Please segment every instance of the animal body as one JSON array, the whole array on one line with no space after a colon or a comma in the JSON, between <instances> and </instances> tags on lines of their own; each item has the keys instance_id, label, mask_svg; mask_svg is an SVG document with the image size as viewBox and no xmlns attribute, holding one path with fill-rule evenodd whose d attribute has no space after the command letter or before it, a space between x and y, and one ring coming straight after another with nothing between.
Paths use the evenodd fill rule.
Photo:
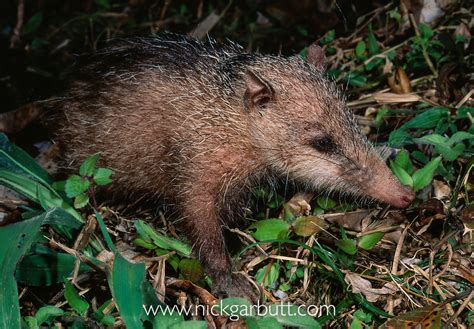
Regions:
<instances>
[{"instance_id":1,"label":"animal body","mask_svg":"<svg viewBox=\"0 0 474 329\"><path fill-rule=\"evenodd\" d=\"M255 184L278 177L288 178L310 189L336 190L359 196L365 196L399 207L407 207L415 195L396 180L379 155L359 131L353 116L342 100L335 86L323 76L324 58L322 50L316 46L309 47L306 59L246 53L242 48L234 44L219 46L212 41L205 43L177 35L165 35L157 37L136 38L119 41L107 48L80 61L76 76L64 94L50 103L57 112L55 141L60 145L67 166L76 167L89 155L100 152L102 163L115 171L113 188L131 195L144 195L171 203L181 218L183 230L213 282L214 291L229 295L250 297L252 289L243 278L232 274L232 266L223 236L223 227L234 227L243 216L240 205Z\"/></svg>"}]
</instances>

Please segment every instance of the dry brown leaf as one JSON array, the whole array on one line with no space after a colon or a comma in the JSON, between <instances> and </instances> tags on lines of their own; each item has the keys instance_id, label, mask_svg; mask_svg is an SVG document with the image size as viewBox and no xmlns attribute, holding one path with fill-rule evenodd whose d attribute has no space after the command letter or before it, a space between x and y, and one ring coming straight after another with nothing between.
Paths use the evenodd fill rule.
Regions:
<instances>
[{"instance_id":1,"label":"dry brown leaf","mask_svg":"<svg viewBox=\"0 0 474 329\"><path fill-rule=\"evenodd\" d=\"M370 302L375 302L381 297L385 295L389 295L393 294L396 290L392 286L387 284L380 288L373 288L371 282L363 278L357 273L347 272L345 276L345 280L348 284L351 289L353 293L362 293L366 298Z\"/></svg>"},{"instance_id":2,"label":"dry brown leaf","mask_svg":"<svg viewBox=\"0 0 474 329\"><path fill-rule=\"evenodd\" d=\"M329 226L323 219L317 216L302 216L295 220L292 225L294 232L299 236L307 237L319 232L328 228Z\"/></svg>"},{"instance_id":3,"label":"dry brown leaf","mask_svg":"<svg viewBox=\"0 0 474 329\"><path fill-rule=\"evenodd\" d=\"M415 94L406 94L384 93L375 93L374 92L373 97L378 103L386 104L395 103L406 103L417 102L421 100L421 97Z\"/></svg>"},{"instance_id":4,"label":"dry brown leaf","mask_svg":"<svg viewBox=\"0 0 474 329\"><path fill-rule=\"evenodd\" d=\"M466 206L463 210L461 214L461 219L464 225L464 234L474 230L474 204L471 204Z\"/></svg>"},{"instance_id":5,"label":"dry brown leaf","mask_svg":"<svg viewBox=\"0 0 474 329\"><path fill-rule=\"evenodd\" d=\"M403 313L395 318L389 320L379 328L395 329L404 328L416 328L425 329L434 328L441 328L441 319L443 308L438 305L433 306L429 305L415 310L410 312Z\"/></svg>"},{"instance_id":6,"label":"dry brown leaf","mask_svg":"<svg viewBox=\"0 0 474 329\"><path fill-rule=\"evenodd\" d=\"M438 180L434 179L432 183L434 190L434 194L437 199L443 199L449 197L451 194L451 188L443 181Z\"/></svg>"},{"instance_id":7,"label":"dry brown leaf","mask_svg":"<svg viewBox=\"0 0 474 329\"><path fill-rule=\"evenodd\" d=\"M301 192L295 194L285 205L286 210L290 211L295 217L299 217L305 215L309 215L311 209L310 202L314 195L315 194L309 193L305 193ZM284 217L284 210L282 210L279 217L282 218Z\"/></svg>"},{"instance_id":8,"label":"dry brown leaf","mask_svg":"<svg viewBox=\"0 0 474 329\"><path fill-rule=\"evenodd\" d=\"M406 94L411 92L412 91L410 81L405 71L404 71L402 67L398 67L393 75L388 78L388 83L390 87L391 91L397 94Z\"/></svg>"}]
</instances>

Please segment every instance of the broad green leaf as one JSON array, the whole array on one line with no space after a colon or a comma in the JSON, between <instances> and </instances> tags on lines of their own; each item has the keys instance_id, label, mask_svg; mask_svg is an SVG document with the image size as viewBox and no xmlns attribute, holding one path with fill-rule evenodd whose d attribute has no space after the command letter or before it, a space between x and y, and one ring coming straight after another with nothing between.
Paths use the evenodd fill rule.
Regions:
<instances>
[{"instance_id":1,"label":"broad green leaf","mask_svg":"<svg viewBox=\"0 0 474 329\"><path fill-rule=\"evenodd\" d=\"M78 209L85 207L89 202L89 196L85 193L81 193L83 194L80 194L74 198L74 206L77 210Z\"/></svg>"},{"instance_id":2,"label":"broad green leaf","mask_svg":"<svg viewBox=\"0 0 474 329\"><path fill-rule=\"evenodd\" d=\"M108 281L111 292L125 326L129 329L134 329L143 328L141 318L143 299L142 285L145 279L145 265L142 263L132 263L125 259L119 252L115 252L112 271L110 274Z\"/></svg>"},{"instance_id":3,"label":"broad green leaf","mask_svg":"<svg viewBox=\"0 0 474 329\"><path fill-rule=\"evenodd\" d=\"M289 229L289 224L283 220L275 219L267 219L265 220L258 221L252 224L249 228L251 231L252 236L256 239L260 241L277 239L281 239L287 237Z\"/></svg>"},{"instance_id":4,"label":"broad green leaf","mask_svg":"<svg viewBox=\"0 0 474 329\"><path fill-rule=\"evenodd\" d=\"M427 129L436 127L441 118L449 114L449 109L441 107L435 107L437 108L432 108L423 112L419 114L409 121L401 126L400 129Z\"/></svg>"},{"instance_id":5,"label":"broad green leaf","mask_svg":"<svg viewBox=\"0 0 474 329\"><path fill-rule=\"evenodd\" d=\"M105 168L98 168L95 172L93 178L94 182L98 185L106 185L111 183L112 181L110 177L113 173L113 171L109 169Z\"/></svg>"},{"instance_id":6,"label":"broad green leaf","mask_svg":"<svg viewBox=\"0 0 474 329\"><path fill-rule=\"evenodd\" d=\"M44 220L50 212L46 212L41 215L5 226L0 226L0 241L6 241L9 243L0 243L0 328L21 328L18 289L13 273L19 260L30 247L40 229Z\"/></svg>"},{"instance_id":7,"label":"broad green leaf","mask_svg":"<svg viewBox=\"0 0 474 329\"><path fill-rule=\"evenodd\" d=\"M358 246L363 249L368 250L372 249L383 237L385 233L381 232L372 232L374 233L367 234L360 237L358 242Z\"/></svg>"},{"instance_id":8,"label":"broad green leaf","mask_svg":"<svg viewBox=\"0 0 474 329\"><path fill-rule=\"evenodd\" d=\"M429 134L431 135L422 136L424 137L414 139L414 141L419 142L425 144L437 145L438 144L445 144L448 140L448 138L440 135L438 134Z\"/></svg>"},{"instance_id":9,"label":"broad green leaf","mask_svg":"<svg viewBox=\"0 0 474 329\"><path fill-rule=\"evenodd\" d=\"M326 209L331 209L337 206L337 202L327 197L318 197L317 199L317 203L321 208Z\"/></svg>"},{"instance_id":10,"label":"broad green leaf","mask_svg":"<svg viewBox=\"0 0 474 329\"><path fill-rule=\"evenodd\" d=\"M448 145L452 145L459 142L463 140L470 139L474 139L474 135L464 131L461 131L457 132L450 137L448 141Z\"/></svg>"},{"instance_id":11,"label":"broad green leaf","mask_svg":"<svg viewBox=\"0 0 474 329\"><path fill-rule=\"evenodd\" d=\"M268 307L268 313L274 317L279 323L285 326L295 327L300 328L305 328L320 329L321 327L319 323L311 316L305 312L303 308L295 305L283 304L273 304Z\"/></svg>"},{"instance_id":12,"label":"broad green leaf","mask_svg":"<svg viewBox=\"0 0 474 329\"><path fill-rule=\"evenodd\" d=\"M50 286L62 282L64 277L69 277L74 270L76 259L74 256L64 253L57 252L40 244L35 244L31 249L30 253L23 257L21 261L17 266L15 273L16 280L19 282L29 286ZM88 272L92 271L92 268L82 262L79 269L80 273ZM43 224L47 224L45 220Z\"/></svg>"},{"instance_id":13,"label":"broad green leaf","mask_svg":"<svg viewBox=\"0 0 474 329\"><path fill-rule=\"evenodd\" d=\"M325 45L328 44L334 40L335 36L335 30L333 29L334 30L329 30L320 40L321 45Z\"/></svg>"},{"instance_id":14,"label":"broad green leaf","mask_svg":"<svg viewBox=\"0 0 474 329\"><path fill-rule=\"evenodd\" d=\"M205 329L207 328L207 324L206 321L190 320L191 321L186 321L182 322L169 326L169 329Z\"/></svg>"},{"instance_id":15,"label":"broad green leaf","mask_svg":"<svg viewBox=\"0 0 474 329\"><path fill-rule=\"evenodd\" d=\"M362 325L362 321L355 317L352 320L352 321L350 325L349 329L363 329L364 327Z\"/></svg>"},{"instance_id":16,"label":"broad green leaf","mask_svg":"<svg viewBox=\"0 0 474 329\"><path fill-rule=\"evenodd\" d=\"M405 150L401 150L396 156L394 160L395 164L402 168L409 174L411 174L413 171L413 165L411 162L408 152Z\"/></svg>"},{"instance_id":17,"label":"broad green leaf","mask_svg":"<svg viewBox=\"0 0 474 329\"><path fill-rule=\"evenodd\" d=\"M373 318L371 313L367 313L362 310L363 309L359 309L355 311L353 315L354 315L354 317L359 319L360 320L365 323L369 323L374 320L371 319Z\"/></svg>"},{"instance_id":18,"label":"broad green leaf","mask_svg":"<svg viewBox=\"0 0 474 329\"><path fill-rule=\"evenodd\" d=\"M262 284L266 287L273 287L274 283L278 280L280 269L280 265L277 263L273 263L270 267L266 266L263 267L259 269L255 275L255 278L258 283Z\"/></svg>"},{"instance_id":19,"label":"broad green leaf","mask_svg":"<svg viewBox=\"0 0 474 329\"><path fill-rule=\"evenodd\" d=\"M84 316L89 308L90 306L88 302L82 297L80 296L71 282L70 282L66 279L64 279L65 288L64 295L65 298L68 303L80 316Z\"/></svg>"},{"instance_id":20,"label":"broad green leaf","mask_svg":"<svg viewBox=\"0 0 474 329\"><path fill-rule=\"evenodd\" d=\"M110 9L111 6L109 0L95 0L95 2L101 10L102 9Z\"/></svg>"},{"instance_id":21,"label":"broad green leaf","mask_svg":"<svg viewBox=\"0 0 474 329\"><path fill-rule=\"evenodd\" d=\"M465 149L465 145L461 143L454 146L455 147L450 147L444 144L440 144L435 146L436 151L442 155L445 160L452 161L456 160L464 151Z\"/></svg>"},{"instance_id":22,"label":"broad green leaf","mask_svg":"<svg viewBox=\"0 0 474 329\"><path fill-rule=\"evenodd\" d=\"M40 325L44 324L45 322L53 320L55 318L64 314L64 311L57 307L48 305L42 307L36 312L35 317L37 321L37 324Z\"/></svg>"},{"instance_id":23,"label":"broad green leaf","mask_svg":"<svg viewBox=\"0 0 474 329\"><path fill-rule=\"evenodd\" d=\"M153 327L154 329L169 328L174 325L181 324L179 323L185 322L184 317L176 312L170 313L164 311L166 307L153 305L153 308L150 309L151 305L146 305L143 307L147 308L146 312L149 314L152 319Z\"/></svg>"},{"instance_id":24,"label":"broad green leaf","mask_svg":"<svg viewBox=\"0 0 474 329\"><path fill-rule=\"evenodd\" d=\"M241 318L244 318L248 316L254 316L255 314L254 309L248 300L238 297L232 297L226 298L221 300L214 308L214 313L217 313L228 316L232 320L237 320Z\"/></svg>"},{"instance_id":25,"label":"broad green leaf","mask_svg":"<svg viewBox=\"0 0 474 329\"><path fill-rule=\"evenodd\" d=\"M406 185L411 187L413 186L413 182L412 178L406 171L406 170L399 166L393 161L390 161L390 167L395 176L397 177L402 184L402 185Z\"/></svg>"},{"instance_id":26,"label":"broad green leaf","mask_svg":"<svg viewBox=\"0 0 474 329\"><path fill-rule=\"evenodd\" d=\"M115 318L109 314L104 314L103 311L112 303L112 299L110 299L104 303L94 312L91 315L92 318L98 321L102 324L106 326L112 326L115 322Z\"/></svg>"},{"instance_id":27,"label":"broad green leaf","mask_svg":"<svg viewBox=\"0 0 474 329\"><path fill-rule=\"evenodd\" d=\"M168 250L174 250L181 254L185 256L189 256L192 250L189 246L184 243L180 241L155 232L150 226L141 220L136 220L134 224L138 234L145 242L150 243L154 243L157 247Z\"/></svg>"},{"instance_id":28,"label":"broad green leaf","mask_svg":"<svg viewBox=\"0 0 474 329\"><path fill-rule=\"evenodd\" d=\"M83 193L89 189L90 183L88 179L81 177L77 175L71 175L67 180L65 185L65 189L66 193L69 198L73 198Z\"/></svg>"},{"instance_id":29,"label":"broad green leaf","mask_svg":"<svg viewBox=\"0 0 474 329\"><path fill-rule=\"evenodd\" d=\"M368 41L368 50L370 57L379 53L379 46L376 39L372 29L371 23L369 26Z\"/></svg>"},{"instance_id":30,"label":"broad green leaf","mask_svg":"<svg viewBox=\"0 0 474 329\"><path fill-rule=\"evenodd\" d=\"M9 187L32 201L39 204L40 202L38 194L41 194L42 204L49 209L59 207L57 208L62 208L77 219L77 220L82 221L82 217L77 211L58 195L38 182L26 176L15 173L8 170L4 170L0 169L0 184Z\"/></svg>"},{"instance_id":31,"label":"broad green leaf","mask_svg":"<svg viewBox=\"0 0 474 329\"><path fill-rule=\"evenodd\" d=\"M337 241L336 242L336 246L346 253L350 255L355 255L357 251L356 245L356 241L351 239L341 239Z\"/></svg>"},{"instance_id":32,"label":"broad green leaf","mask_svg":"<svg viewBox=\"0 0 474 329\"><path fill-rule=\"evenodd\" d=\"M31 33L37 30L40 26L43 20L43 14L42 12L38 12L29 19L22 28L21 31L23 35L26 35Z\"/></svg>"},{"instance_id":33,"label":"broad green leaf","mask_svg":"<svg viewBox=\"0 0 474 329\"><path fill-rule=\"evenodd\" d=\"M183 275L184 278L193 282L197 282L203 278L204 272L199 261L195 259L182 258L179 264L180 273Z\"/></svg>"},{"instance_id":34,"label":"broad green leaf","mask_svg":"<svg viewBox=\"0 0 474 329\"><path fill-rule=\"evenodd\" d=\"M409 133L402 129L399 129L392 131L389 136L389 143L390 145L395 147L399 147L407 143L411 142L412 138Z\"/></svg>"},{"instance_id":35,"label":"broad green leaf","mask_svg":"<svg viewBox=\"0 0 474 329\"><path fill-rule=\"evenodd\" d=\"M98 160L99 160L100 154L98 153L87 158L81 165L79 170L79 174L82 176L92 177L96 169L96 165Z\"/></svg>"},{"instance_id":36,"label":"broad green leaf","mask_svg":"<svg viewBox=\"0 0 474 329\"><path fill-rule=\"evenodd\" d=\"M355 50L355 54L357 59L359 60L363 60L366 58L365 53L366 49L366 45L364 41L362 40L360 40L357 44Z\"/></svg>"},{"instance_id":37,"label":"broad green leaf","mask_svg":"<svg viewBox=\"0 0 474 329\"><path fill-rule=\"evenodd\" d=\"M328 224L322 218L315 216L301 216L295 220L292 224L293 229L296 234L300 236L307 237L327 228L328 228Z\"/></svg>"},{"instance_id":38,"label":"broad green leaf","mask_svg":"<svg viewBox=\"0 0 474 329\"><path fill-rule=\"evenodd\" d=\"M40 166L37 163L30 155L10 142L6 135L0 132L0 169L7 169L17 174L26 175L42 183L48 187L51 182L51 180L46 171Z\"/></svg>"},{"instance_id":39,"label":"broad green leaf","mask_svg":"<svg viewBox=\"0 0 474 329\"><path fill-rule=\"evenodd\" d=\"M141 317L142 321L146 320L152 322L155 328L167 327L172 324L177 323L184 320L184 316L179 314L175 310L169 309L167 305L159 300L157 296L157 293L149 281L144 280L141 287L143 296L142 305L142 310ZM156 326L154 325L159 323L164 325L160 326ZM161 317L158 321L157 317Z\"/></svg>"},{"instance_id":40,"label":"broad green leaf","mask_svg":"<svg viewBox=\"0 0 474 329\"><path fill-rule=\"evenodd\" d=\"M428 185L432 180L435 172L441 162L441 157L436 157L438 158L433 159L422 168L418 170L414 173L412 177L413 179L413 190L416 192L422 189Z\"/></svg>"},{"instance_id":41,"label":"broad green leaf","mask_svg":"<svg viewBox=\"0 0 474 329\"><path fill-rule=\"evenodd\" d=\"M283 329L283 326L278 322L276 318L270 317L247 317L245 320L246 326L247 324L248 329Z\"/></svg>"}]
</instances>

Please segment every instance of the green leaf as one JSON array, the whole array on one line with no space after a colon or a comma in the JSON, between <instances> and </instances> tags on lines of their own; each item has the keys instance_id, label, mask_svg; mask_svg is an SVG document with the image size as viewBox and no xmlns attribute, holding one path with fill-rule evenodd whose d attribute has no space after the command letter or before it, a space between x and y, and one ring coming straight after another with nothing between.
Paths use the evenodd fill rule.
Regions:
<instances>
[{"instance_id":1,"label":"green leaf","mask_svg":"<svg viewBox=\"0 0 474 329\"><path fill-rule=\"evenodd\" d=\"M436 127L441 118L449 114L449 110L445 108L441 107L436 107L425 111L415 117L406 123L401 126L400 129L427 129Z\"/></svg>"},{"instance_id":2,"label":"green leaf","mask_svg":"<svg viewBox=\"0 0 474 329\"><path fill-rule=\"evenodd\" d=\"M100 9L110 9L110 4L109 0L95 0L95 2Z\"/></svg>"},{"instance_id":3,"label":"green leaf","mask_svg":"<svg viewBox=\"0 0 474 329\"><path fill-rule=\"evenodd\" d=\"M259 269L255 275L255 278L258 283L262 284L262 282L265 287L273 287L274 283L278 280L280 269L280 265L277 263L273 263L269 270L268 266L265 266Z\"/></svg>"},{"instance_id":4,"label":"green leaf","mask_svg":"<svg viewBox=\"0 0 474 329\"><path fill-rule=\"evenodd\" d=\"M0 133L0 169L7 169L17 174L26 175L31 178L40 182L47 187L51 182L47 172L40 166L36 162L30 155L10 142L5 134Z\"/></svg>"},{"instance_id":5,"label":"green leaf","mask_svg":"<svg viewBox=\"0 0 474 329\"><path fill-rule=\"evenodd\" d=\"M366 58L365 53L366 49L366 45L364 41L362 40L360 40L357 44L355 50L355 54L357 59L361 61L365 59Z\"/></svg>"},{"instance_id":6,"label":"green leaf","mask_svg":"<svg viewBox=\"0 0 474 329\"><path fill-rule=\"evenodd\" d=\"M35 315L36 320L38 325L42 325L43 323L48 322L59 316L61 316L65 313L62 309L52 306L48 305L40 308Z\"/></svg>"},{"instance_id":7,"label":"green leaf","mask_svg":"<svg viewBox=\"0 0 474 329\"><path fill-rule=\"evenodd\" d=\"M99 160L100 154L98 153L87 158L81 165L79 171L80 175L83 176L92 177L95 171L97 162Z\"/></svg>"},{"instance_id":8,"label":"green leaf","mask_svg":"<svg viewBox=\"0 0 474 329\"><path fill-rule=\"evenodd\" d=\"M393 161L390 161L390 167L395 176L397 177L402 184L402 185L406 185L411 187L413 186L413 182L412 177L408 174L406 170L399 166Z\"/></svg>"},{"instance_id":9,"label":"green leaf","mask_svg":"<svg viewBox=\"0 0 474 329\"><path fill-rule=\"evenodd\" d=\"M254 309L248 300L238 297L232 297L226 298L221 300L214 308L214 312L218 312L220 314L224 315L229 316L230 320L237 320L244 317L256 315L254 313Z\"/></svg>"},{"instance_id":10,"label":"green leaf","mask_svg":"<svg viewBox=\"0 0 474 329\"><path fill-rule=\"evenodd\" d=\"M43 20L43 14L42 12L38 12L29 19L22 28L21 31L23 35L26 35L31 33L37 30L40 26Z\"/></svg>"},{"instance_id":11,"label":"green leaf","mask_svg":"<svg viewBox=\"0 0 474 329\"><path fill-rule=\"evenodd\" d=\"M270 317L247 317L245 320L246 326L247 324L248 329L283 329L283 326L278 322L276 318Z\"/></svg>"},{"instance_id":12,"label":"green leaf","mask_svg":"<svg viewBox=\"0 0 474 329\"><path fill-rule=\"evenodd\" d=\"M57 252L41 244L35 244L31 249L28 255L24 256L21 261L17 266L15 273L16 280L21 283L30 286L45 286L47 287L62 282L64 277L70 276L74 270L76 259L74 256L64 253ZM79 273L83 273L92 271L91 267L81 262L79 269ZM52 212L52 211L48 212L48 218ZM46 220L44 220L43 224L46 224Z\"/></svg>"},{"instance_id":13,"label":"green leaf","mask_svg":"<svg viewBox=\"0 0 474 329\"><path fill-rule=\"evenodd\" d=\"M356 318L360 320L365 323L369 323L372 321L372 317L371 313L367 313L362 310L363 309L359 309L354 312L354 318Z\"/></svg>"},{"instance_id":14,"label":"green leaf","mask_svg":"<svg viewBox=\"0 0 474 329\"><path fill-rule=\"evenodd\" d=\"M336 201L333 200L328 197L318 197L317 200L317 204L323 209L331 209L337 206L337 205Z\"/></svg>"},{"instance_id":15,"label":"green leaf","mask_svg":"<svg viewBox=\"0 0 474 329\"><path fill-rule=\"evenodd\" d=\"M394 147L399 147L405 144L411 142L412 138L409 134L409 133L402 129L398 129L393 131L392 131L389 136L389 145L393 146Z\"/></svg>"},{"instance_id":16,"label":"green leaf","mask_svg":"<svg viewBox=\"0 0 474 329\"><path fill-rule=\"evenodd\" d=\"M172 250L176 251L182 255L186 256L190 255L192 251L190 247L184 243L180 241L166 236L162 234L159 234L153 230L150 226L141 220L137 220L134 224L138 234L140 238L146 242L155 244L157 247L168 250Z\"/></svg>"},{"instance_id":17,"label":"green leaf","mask_svg":"<svg viewBox=\"0 0 474 329\"><path fill-rule=\"evenodd\" d=\"M321 45L325 45L330 43L331 42L335 39L335 30L333 29L334 30L329 30L320 40Z\"/></svg>"},{"instance_id":18,"label":"green leaf","mask_svg":"<svg viewBox=\"0 0 474 329\"><path fill-rule=\"evenodd\" d=\"M184 278L185 279L189 280L196 283L197 282L203 278L204 274L204 272L199 261L195 259L189 259L185 258L180 260L179 267L180 271Z\"/></svg>"},{"instance_id":19,"label":"green leaf","mask_svg":"<svg viewBox=\"0 0 474 329\"><path fill-rule=\"evenodd\" d=\"M300 328L305 328L320 329L321 327L319 323L311 316L305 312L301 307L294 305L280 303L278 304L271 304L268 308L268 314L270 314L281 324L285 326L295 327Z\"/></svg>"},{"instance_id":20,"label":"green leaf","mask_svg":"<svg viewBox=\"0 0 474 329\"><path fill-rule=\"evenodd\" d=\"M452 145L459 142L463 140L470 139L474 139L474 135L464 131L460 131L458 132L457 132L450 137L447 143L449 144L447 145Z\"/></svg>"},{"instance_id":21,"label":"green leaf","mask_svg":"<svg viewBox=\"0 0 474 329\"><path fill-rule=\"evenodd\" d=\"M170 326L169 329L205 329L207 328L207 324L206 321L191 320L189 321L184 321Z\"/></svg>"},{"instance_id":22,"label":"green leaf","mask_svg":"<svg viewBox=\"0 0 474 329\"><path fill-rule=\"evenodd\" d=\"M439 144L435 146L436 151L442 155L444 159L448 160L449 161L453 161L457 159L464 151L466 147L465 146L464 144L460 143L451 148L451 147L448 146L443 144Z\"/></svg>"},{"instance_id":23,"label":"green leaf","mask_svg":"<svg viewBox=\"0 0 474 329\"><path fill-rule=\"evenodd\" d=\"M110 299L104 303L93 313L91 315L92 318L107 326L112 326L115 322L115 318L109 314L104 314L103 311L107 308L109 307L112 302L112 299Z\"/></svg>"},{"instance_id":24,"label":"green leaf","mask_svg":"<svg viewBox=\"0 0 474 329\"><path fill-rule=\"evenodd\" d=\"M75 197L74 202L74 206L77 210L78 209L85 207L89 202L89 197L87 194L83 193Z\"/></svg>"},{"instance_id":25,"label":"green leaf","mask_svg":"<svg viewBox=\"0 0 474 329\"><path fill-rule=\"evenodd\" d=\"M350 255L355 255L357 251L356 245L356 241L351 239L341 239L337 241L336 242L336 246L346 253Z\"/></svg>"},{"instance_id":26,"label":"green leaf","mask_svg":"<svg viewBox=\"0 0 474 329\"><path fill-rule=\"evenodd\" d=\"M363 327L360 319L356 318L357 317L354 317L350 325L349 329L363 329Z\"/></svg>"},{"instance_id":27,"label":"green leaf","mask_svg":"<svg viewBox=\"0 0 474 329\"><path fill-rule=\"evenodd\" d=\"M65 288L64 295L65 298L68 303L80 316L84 316L89 308L90 306L88 302L82 297L80 296L71 282L70 282L66 279L64 279Z\"/></svg>"},{"instance_id":28,"label":"green leaf","mask_svg":"<svg viewBox=\"0 0 474 329\"><path fill-rule=\"evenodd\" d=\"M109 169L105 168L98 168L95 172L93 178L94 182L98 185L106 185L111 183L112 181L110 178L110 177L113 173L113 171Z\"/></svg>"},{"instance_id":29,"label":"green leaf","mask_svg":"<svg viewBox=\"0 0 474 329\"><path fill-rule=\"evenodd\" d=\"M368 234L364 235L360 238L358 242L358 246L363 249L368 250L372 249L383 237L385 233L381 232L375 232Z\"/></svg>"},{"instance_id":30,"label":"green leaf","mask_svg":"<svg viewBox=\"0 0 474 329\"><path fill-rule=\"evenodd\" d=\"M412 177L413 181L413 190L416 192L422 189L428 185L429 185L433 178L435 172L441 162L441 157L437 157L429 162L422 168L418 170L414 173Z\"/></svg>"},{"instance_id":31,"label":"green leaf","mask_svg":"<svg viewBox=\"0 0 474 329\"><path fill-rule=\"evenodd\" d=\"M90 183L86 178L81 177L77 175L71 175L67 180L65 186L66 195L71 198L75 197L83 193L89 189Z\"/></svg>"},{"instance_id":32,"label":"green leaf","mask_svg":"<svg viewBox=\"0 0 474 329\"><path fill-rule=\"evenodd\" d=\"M83 221L81 215L72 207L58 195L52 192L52 190L45 187L36 181L31 179L26 176L20 175L8 170L4 170L0 169L0 184L10 188L36 203L40 203L39 196L40 193L42 199L41 203L49 209L57 207L62 208L81 222Z\"/></svg>"},{"instance_id":33,"label":"green leaf","mask_svg":"<svg viewBox=\"0 0 474 329\"><path fill-rule=\"evenodd\" d=\"M370 23L369 27L368 40L368 52L370 56L371 56L375 55L379 53L379 46L376 39L372 29L372 25Z\"/></svg>"},{"instance_id":34,"label":"green leaf","mask_svg":"<svg viewBox=\"0 0 474 329\"><path fill-rule=\"evenodd\" d=\"M130 329L144 328L140 319L141 316L143 299L142 285L145 279L145 265L142 263L132 263L125 259L119 252L115 252L115 257L113 263L113 268L108 281L111 292L125 326Z\"/></svg>"},{"instance_id":35,"label":"green leaf","mask_svg":"<svg viewBox=\"0 0 474 329\"><path fill-rule=\"evenodd\" d=\"M431 135L422 136L424 137L414 139L414 141L424 144L436 145L439 144L445 144L448 140L449 139L445 137L438 134L429 134Z\"/></svg>"},{"instance_id":36,"label":"green leaf","mask_svg":"<svg viewBox=\"0 0 474 329\"><path fill-rule=\"evenodd\" d=\"M307 237L327 228L328 226L323 218L315 216L301 216L294 221L292 225L295 233L299 236Z\"/></svg>"},{"instance_id":37,"label":"green leaf","mask_svg":"<svg viewBox=\"0 0 474 329\"><path fill-rule=\"evenodd\" d=\"M0 241L4 241L0 245L0 328L21 328L19 300L17 285L13 274L17 264L20 259L29 248L36 236L44 219L48 216L49 212L47 212L27 220L20 221L9 225L0 227Z\"/></svg>"},{"instance_id":38,"label":"green leaf","mask_svg":"<svg viewBox=\"0 0 474 329\"><path fill-rule=\"evenodd\" d=\"M394 160L395 164L404 169L407 173L411 174L413 171L413 165L410 160L409 153L405 150L401 150L396 156Z\"/></svg>"},{"instance_id":39,"label":"green leaf","mask_svg":"<svg viewBox=\"0 0 474 329\"><path fill-rule=\"evenodd\" d=\"M260 241L277 239L281 239L287 237L289 230L289 224L283 220L275 219L267 219L265 220L258 221L252 224L249 228L251 231L252 236L256 239Z\"/></svg>"}]
</instances>

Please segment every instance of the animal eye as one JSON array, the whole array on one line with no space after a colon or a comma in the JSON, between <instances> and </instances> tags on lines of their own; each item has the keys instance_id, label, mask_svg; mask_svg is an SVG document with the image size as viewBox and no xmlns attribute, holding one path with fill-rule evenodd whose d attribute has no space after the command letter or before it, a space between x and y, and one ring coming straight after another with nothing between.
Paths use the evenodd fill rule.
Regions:
<instances>
[{"instance_id":1,"label":"animal eye","mask_svg":"<svg viewBox=\"0 0 474 329\"><path fill-rule=\"evenodd\" d=\"M318 137L314 139L311 143L311 146L317 150L321 152L329 152L334 151L336 147L330 137L324 136L322 137Z\"/></svg>"}]
</instances>

